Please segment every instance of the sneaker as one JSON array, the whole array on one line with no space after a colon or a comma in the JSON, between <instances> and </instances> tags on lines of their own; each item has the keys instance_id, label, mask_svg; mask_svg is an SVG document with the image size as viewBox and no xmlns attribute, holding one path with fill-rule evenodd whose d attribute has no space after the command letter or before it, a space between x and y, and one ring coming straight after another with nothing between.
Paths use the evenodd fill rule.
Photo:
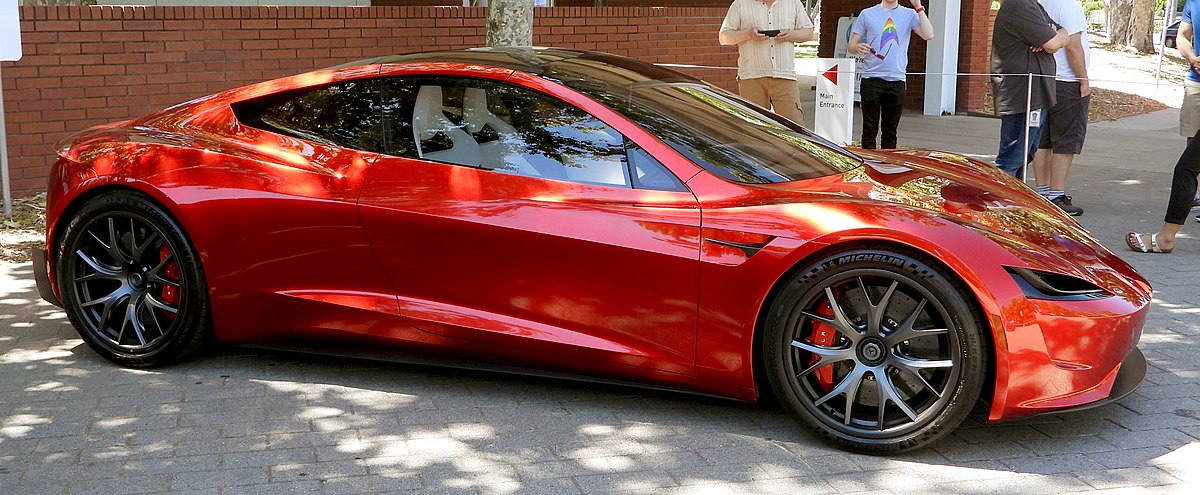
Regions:
<instances>
[{"instance_id":1,"label":"sneaker","mask_svg":"<svg viewBox=\"0 0 1200 495\"><path fill-rule=\"evenodd\" d=\"M1055 205L1071 216L1079 216L1083 214L1083 209L1072 204L1072 197L1064 195L1050 201Z\"/></svg>"}]
</instances>

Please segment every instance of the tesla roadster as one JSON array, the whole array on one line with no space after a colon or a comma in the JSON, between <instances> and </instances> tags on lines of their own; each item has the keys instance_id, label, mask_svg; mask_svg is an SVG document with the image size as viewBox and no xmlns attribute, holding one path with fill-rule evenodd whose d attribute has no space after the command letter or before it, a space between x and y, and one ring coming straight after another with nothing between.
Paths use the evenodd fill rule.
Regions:
<instances>
[{"instance_id":1,"label":"tesla roadster","mask_svg":"<svg viewBox=\"0 0 1200 495\"><path fill-rule=\"evenodd\" d=\"M324 352L353 348L425 357L436 362L616 381L753 401L770 394L817 435L853 451L892 452L926 446L951 432L983 400L990 422L1102 405L1131 393L1145 377L1146 362L1136 347L1152 293L1148 282L1069 217L1021 183L974 159L935 151L847 151L737 96L671 70L614 55L556 49L468 49L377 58L253 85L194 100L145 117L90 129L63 142L49 180L47 244L35 263L41 295L62 306L87 345L119 366L150 367L178 362L213 342L304 346Z\"/></svg>"}]
</instances>

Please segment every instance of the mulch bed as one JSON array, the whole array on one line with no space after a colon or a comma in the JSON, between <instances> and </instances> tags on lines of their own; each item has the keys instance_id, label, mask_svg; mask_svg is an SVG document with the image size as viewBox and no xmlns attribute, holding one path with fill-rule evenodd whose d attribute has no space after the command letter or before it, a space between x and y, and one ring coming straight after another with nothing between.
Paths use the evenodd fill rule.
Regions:
<instances>
[{"instance_id":1,"label":"mulch bed","mask_svg":"<svg viewBox=\"0 0 1200 495\"><path fill-rule=\"evenodd\" d=\"M1138 95L1101 88L1092 88L1092 100L1089 107L1089 122L1108 121L1147 113L1168 108L1168 106L1159 101ZM984 105L970 113L985 115L994 115L992 95L990 85L985 90Z\"/></svg>"}]
</instances>

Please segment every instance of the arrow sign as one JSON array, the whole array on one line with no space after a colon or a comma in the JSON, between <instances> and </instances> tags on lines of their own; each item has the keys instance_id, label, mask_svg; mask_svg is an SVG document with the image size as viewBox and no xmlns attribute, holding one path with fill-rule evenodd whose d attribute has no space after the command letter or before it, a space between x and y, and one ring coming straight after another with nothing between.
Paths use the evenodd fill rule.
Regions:
<instances>
[{"instance_id":1,"label":"arrow sign","mask_svg":"<svg viewBox=\"0 0 1200 495\"><path fill-rule=\"evenodd\" d=\"M816 102L814 129L816 133L836 143L851 143L853 111L853 93L855 77L855 60L848 58L837 58L835 59L818 59L818 64L815 72ZM839 74L844 69L845 73Z\"/></svg>"},{"instance_id":2,"label":"arrow sign","mask_svg":"<svg viewBox=\"0 0 1200 495\"><path fill-rule=\"evenodd\" d=\"M833 84L836 85L838 84L838 66L834 65L833 67L825 71L822 75Z\"/></svg>"}]
</instances>

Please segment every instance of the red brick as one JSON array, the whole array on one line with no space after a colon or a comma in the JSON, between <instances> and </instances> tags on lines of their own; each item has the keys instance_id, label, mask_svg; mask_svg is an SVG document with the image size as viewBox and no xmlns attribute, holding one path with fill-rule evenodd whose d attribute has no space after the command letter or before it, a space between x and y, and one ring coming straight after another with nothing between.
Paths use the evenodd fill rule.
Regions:
<instances>
[{"instance_id":1,"label":"red brick","mask_svg":"<svg viewBox=\"0 0 1200 495\"><path fill-rule=\"evenodd\" d=\"M86 31L119 31L122 29L122 25L121 21L111 20L102 20L98 21L87 21L81 23L79 29Z\"/></svg>"},{"instance_id":2,"label":"red brick","mask_svg":"<svg viewBox=\"0 0 1200 495\"><path fill-rule=\"evenodd\" d=\"M82 53L82 45L78 43L57 43L53 44L43 44L38 46L38 54L77 54Z\"/></svg>"},{"instance_id":3,"label":"red brick","mask_svg":"<svg viewBox=\"0 0 1200 495\"><path fill-rule=\"evenodd\" d=\"M165 51L157 53L146 53L146 64L159 64L173 62L181 62L185 61L185 54L178 52L167 52Z\"/></svg>"},{"instance_id":4,"label":"red brick","mask_svg":"<svg viewBox=\"0 0 1200 495\"><path fill-rule=\"evenodd\" d=\"M204 41L183 41L173 42L169 41L164 43L164 51L173 52L188 52L200 50L203 50L204 46Z\"/></svg>"},{"instance_id":5,"label":"red brick","mask_svg":"<svg viewBox=\"0 0 1200 495\"><path fill-rule=\"evenodd\" d=\"M275 40L246 40L241 42L241 48L245 50L262 50L275 49L279 47L279 41Z\"/></svg>"},{"instance_id":6,"label":"red brick","mask_svg":"<svg viewBox=\"0 0 1200 495\"><path fill-rule=\"evenodd\" d=\"M92 87L84 88L84 93L87 98L117 96L121 96L129 94L129 86L99 86L97 87Z\"/></svg>"},{"instance_id":7,"label":"red brick","mask_svg":"<svg viewBox=\"0 0 1200 495\"><path fill-rule=\"evenodd\" d=\"M16 125L16 132L20 133L31 134L51 132L63 132L65 128L63 121L51 122L42 121L44 122L29 122Z\"/></svg>"},{"instance_id":8,"label":"red brick","mask_svg":"<svg viewBox=\"0 0 1200 495\"><path fill-rule=\"evenodd\" d=\"M99 76L117 74L125 73L125 66L121 65L98 65L92 64L83 66L83 75L90 76Z\"/></svg>"},{"instance_id":9,"label":"red brick","mask_svg":"<svg viewBox=\"0 0 1200 495\"><path fill-rule=\"evenodd\" d=\"M162 52L164 49L165 43L160 41L145 41L141 42L128 42L124 43L124 51L129 52L141 52L145 53L150 52Z\"/></svg>"},{"instance_id":10,"label":"red brick","mask_svg":"<svg viewBox=\"0 0 1200 495\"><path fill-rule=\"evenodd\" d=\"M136 64L145 63L146 59L145 54L141 53L112 53L103 55L103 63L108 64Z\"/></svg>"},{"instance_id":11,"label":"red brick","mask_svg":"<svg viewBox=\"0 0 1200 495\"><path fill-rule=\"evenodd\" d=\"M14 125L27 122L37 122L45 120L42 116L42 113L37 111L28 111L23 109L19 111L16 109L10 109L9 106L16 106L11 104L6 107L6 125Z\"/></svg>"},{"instance_id":12,"label":"red brick","mask_svg":"<svg viewBox=\"0 0 1200 495\"><path fill-rule=\"evenodd\" d=\"M155 31L162 30L164 26L164 22L160 20L126 20L122 22L124 31Z\"/></svg>"},{"instance_id":13,"label":"red brick","mask_svg":"<svg viewBox=\"0 0 1200 495\"><path fill-rule=\"evenodd\" d=\"M57 31L76 31L80 30L80 23L77 21L35 21L35 29L40 32Z\"/></svg>"},{"instance_id":14,"label":"red brick","mask_svg":"<svg viewBox=\"0 0 1200 495\"><path fill-rule=\"evenodd\" d=\"M257 29L261 30L266 29L277 29L277 21L266 19L244 19L240 21L240 27L243 29Z\"/></svg>"},{"instance_id":15,"label":"red brick","mask_svg":"<svg viewBox=\"0 0 1200 495\"><path fill-rule=\"evenodd\" d=\"M278 21L278 27L281 29L306 29L312 27L313 20L307 19L282 19Z\"/></svg>"},{"instance_id":16,"label":"red brick","mask_svg":"<svg viewBox=\"0 0 1200 495\"><path fill-rule=\"evenodd\" d=\"M86 111L82 109L74 109L72 110L48 111L42 114L43 119L47 122L61 122L65 121L85 118L86 114Z\"/></svg>"},{"instance_id":17,"label":"red brick","mask_svg":"<svg viewBox=\"0 0 1200 495\"><path fill-rule=\"evenodd\" d=\"M106 105L95 108L89 108L87 111L87 118L92 120L111 121L130 117L135 114L130 113L128 108L111 107Z\"/></svg>"},{"instance_id":18,"label":"red brick","mask_svg":"<svg viewBox=\"0 0 1200 495\"><path fill-rule=\"evenodd\" d=\"M152 31L144 33L145 41L180 41L184 39L183 33L178 31Z\"/></svg>"},{"instance_id":19,"label":"red brick","mask_svg":"<svg viewBox=\"0 0 1200 495\"><path fill-rule=\"evenodd\" d=\"M208 40L204 42L204 50L211 51L233 51L243 49L242 41L236 40Z\"/></svg>"},{"instance_id":20,"label":"red brick","mask_svg":"<svg viewBox=\"0 0 1200 495\"><path fill-rule=\"evenodd\" d=\"M38 68L38 76L42 78L60 77L67 76L83 76L83 67L76 65L56 65L54 66L43 66Z\"/></svg>"},{"instance_id":21,"label":"red brick","mask_svg":"<svg viewBox=\"0 0 1200 495\"><path fill-rule=\"evenodd\" d=\"M284 40L278 40L278 48L295 49L300 49L311 48L314 42L310 39L288 39Z\"/></svg>"},{"instance_id":22,"label":"red brick","mask_svg":"<svg viewBox=\"0 0 1200 495\"><path fill-rule=\"evenodd\" d=\"M101 33L102 39L104 41L110 42L139 41L143 41L144 37L143 33L139 31L106 31Z\"/></svg>"},{"instance_id":23,"label":"red brick","mask_svg":"<svg viewBox=\"0 0 1200 495\"><path fill-rule=\"evenodd\" d=\"M263 39L289 39L297 37L294 30L276 29L274 30L260 30L258 33L259 37Z\"/></svg>"},{"instance_id":24,"label":"red brick","mask_svg":"<svg viewBox=\"0 0 1200 495\"><path fill-rule=\"evenodd\" d=\"M126 74L138 74L153 75L167 73L167 66L163 64L139 64L126 66L127 67Z\"/></svg>"},{"instance_id":25,"label":"red brick","mask_svg":"<svg viewBox=\"0 0 1200 495\"><path fill-rule=\"evenodd\" d=\"M76 42L95 42L101 40L103 33L91 31L75 31L73 32L62 32L58 33L57 38L59 42L67 43ZM30 43L31 41L28 34L22 34L23 42L26 43Z\"/></svg>"}]
</instances>

